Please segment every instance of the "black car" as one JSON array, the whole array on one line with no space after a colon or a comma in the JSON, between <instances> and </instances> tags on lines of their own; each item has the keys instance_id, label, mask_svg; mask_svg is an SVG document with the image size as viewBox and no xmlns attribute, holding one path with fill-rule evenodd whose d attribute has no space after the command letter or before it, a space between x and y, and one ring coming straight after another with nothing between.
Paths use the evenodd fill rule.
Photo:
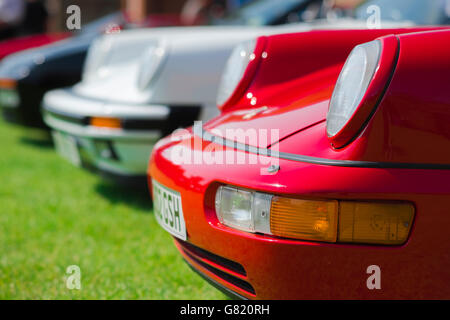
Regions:
<instances>
[{"instance_id":1,"label":"black car","mask_svg":"<svg viewBox=\"0 0 450 320\"><path fill-rule=\"evenodd\" d=\"M107 26L112 25L122 26L125 20L121 13L114 13L97 20L85 26L79 33L74 36L43 47L28 50L6 57L0 64L0 107L7 121L18 123L29 126L44 127L39 108L43 95L49 90L72 85L80 81L82 67L86 57L87 50L94 39L104 31Z\"/></svg>"}]
</instances>

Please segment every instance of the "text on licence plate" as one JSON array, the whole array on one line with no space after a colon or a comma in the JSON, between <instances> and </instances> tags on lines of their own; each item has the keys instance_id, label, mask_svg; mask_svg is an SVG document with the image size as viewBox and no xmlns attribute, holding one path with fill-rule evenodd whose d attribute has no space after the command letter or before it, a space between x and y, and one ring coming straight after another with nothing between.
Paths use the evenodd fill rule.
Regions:
<instances>
[{"instance_id":1,"label":"text on licence plate","mask_svg":"<svg viewBox=\"0 0 450 320\"><path fill-rule=\"evenodd\" d=\"M153 193L153 199L154 213L159 224L167 231L174 236L183 240L187 239L185 223L182 208L181 197L179 193L168 188L160 184L153 179L152 181Z\"/></svg>"}]
</instances>

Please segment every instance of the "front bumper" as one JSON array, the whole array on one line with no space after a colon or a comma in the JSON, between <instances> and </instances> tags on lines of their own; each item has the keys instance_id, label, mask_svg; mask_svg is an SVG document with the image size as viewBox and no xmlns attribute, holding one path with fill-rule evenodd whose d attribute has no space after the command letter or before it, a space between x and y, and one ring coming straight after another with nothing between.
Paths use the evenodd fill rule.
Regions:
<instances>
[{"instance_id":1,"label":"front bumper","mask_svg":"<svg viewBox=\"0 0 450 320\"><path fill-rule=\"evenodd\" d=\"M109 104L107 106L104 102L77 96L68 90L55 90L44 97L43 115L45 123L52 129L56 145L60 152L64 153L62 140L71 141L75 147L71 151L72 155L65 154L73 163L98 170L105 175L116 177L127 178L131 181L145 177L149 157L153 146L162 134L160 128L133 128L125 125L121 128L107 128L91 126L88 119L92 116L103 117L116 117L124 120L124 123L128 123L132 120L139 123L148 123L154 121L166 121L169 113L168 107L162 106L129 106Z\"/></svg>"},{"instance_id":2,"label":"front bumper","mask_svg":"<svg viewBox=\"0 0 450 320\"><path fill-rule=\"evenodd\" d=\"M158 131L139 132L143 135L130 134L123 130L105 129L100 129L89 127L83 127L62 122L51 115L45 114L44 118L46 123L52 128L55 145L60 153L74 164L98 171L104 176L123 183L130 184L142 183L145 182L145 175L149 158L152 148L161 135ZM63 137L72 141L76 149L71 151L71 155L64 151L63 143L57 141Z\"/></svg>"},{"instance_id":3,"label":"front bumper","mask_svg":"<svg viewBox=\"0 0 450 320\"><path fill-rule=\"evenodd\" d=\"M78 159L73 159L75 164L93 168L106 175L129 179L128 180L145 180L148 162L153 146L162 135L172 131L181 126L189 124L197 118L201 107L183 107L175 108L163 105L137 105L121 103L108 103L102 100L97 100L79 95L71 89L61 89L49 92L44 98L43 109L44 122L54 131L54 136L65 137L73 141L79 154ZM90 124L91 117L118 118L121 123L121 128L113 128L97 127Z\"/></svg>"},{"instance_id":4,"label":"front bumper","mask_svg":"<svg viewBox=\"0 0 450 320\"><path fill-rule=\"evenodd\" d=\"M180 193L187 232L187 242L175 240L176 246L187 262L206 277L240 297L252 299L450 299L450 288L447 284L450 279L450 247L448 239L449 217L445 210L450 193L448 182L450 175L448 170L390 169L317 165L288 160L279 159L280 171L273 175L261 175L262 165L231 164L209 167L192 163L183 164L172 162L169 156L177 144L164 139L153 152L149 175L161 184ZM387 246L336 244L285 239L234 230L219 223L214 212L214 196L219 184L227 184L273 194L298 197L355 200L402 200L414 203L416 209L415 222L408 242L401 246ZM376 264L381 270L381 290L372 290L367 287L368 267ZM210 144L207 150L218 150L222 153L230 149L213 148ZM191 143L198 152L200 147Z\"/></svg>"}]
</instances>

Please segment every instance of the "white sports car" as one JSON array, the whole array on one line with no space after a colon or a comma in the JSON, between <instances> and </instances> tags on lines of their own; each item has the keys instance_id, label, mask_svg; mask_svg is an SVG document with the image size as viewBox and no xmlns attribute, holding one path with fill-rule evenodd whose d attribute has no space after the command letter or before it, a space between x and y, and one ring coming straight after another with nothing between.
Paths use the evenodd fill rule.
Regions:
<instances>
[{"instance_id":1,"label":"white sports car","mask_svg":"<svg viewBox=\"0 0 450 320\"><path fill-rule=\"evenodd\" d=\"M145 175L151 150L156 141L180 127L190 126L197 119L208 119L217 114L216 101L217 90L222 70L234 46L242 41L253 38L262 32L265 28L200 27L196 28L171 28L155 30L137 30L122 32L121 34L104 36L95 42L89 51L82 81L74 87L50 91L44 96L43 105L44 122L52 128L55 145L59 152L74 164L92 167L117 178L122 177L131 182L142 179Z\"/></svg>"}]
</instances>

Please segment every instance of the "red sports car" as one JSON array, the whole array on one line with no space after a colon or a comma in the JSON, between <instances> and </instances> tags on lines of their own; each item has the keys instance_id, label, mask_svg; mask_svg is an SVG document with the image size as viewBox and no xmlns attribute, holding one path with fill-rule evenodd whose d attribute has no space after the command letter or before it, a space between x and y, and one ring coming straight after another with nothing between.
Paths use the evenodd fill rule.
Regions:
<instances>
[{"instance_id":1,"label":"red sports car","mask_svg":"<svg viewBox=\"0 0 450 320\"><path fill-rule=\"evenodd\" d=\"M160 141L153 151L149 169L149 181L153 195L155 215L160 224L174 236L175 244L189 265L211 282L231 295L252 299L397 299L450 298L450 149L450 29L415 29L318 31L258 38L237 48L229 60L218 98L221 115L205 124L195 124L191 130L179 131Z\"/></svg>"}]
</instances>

